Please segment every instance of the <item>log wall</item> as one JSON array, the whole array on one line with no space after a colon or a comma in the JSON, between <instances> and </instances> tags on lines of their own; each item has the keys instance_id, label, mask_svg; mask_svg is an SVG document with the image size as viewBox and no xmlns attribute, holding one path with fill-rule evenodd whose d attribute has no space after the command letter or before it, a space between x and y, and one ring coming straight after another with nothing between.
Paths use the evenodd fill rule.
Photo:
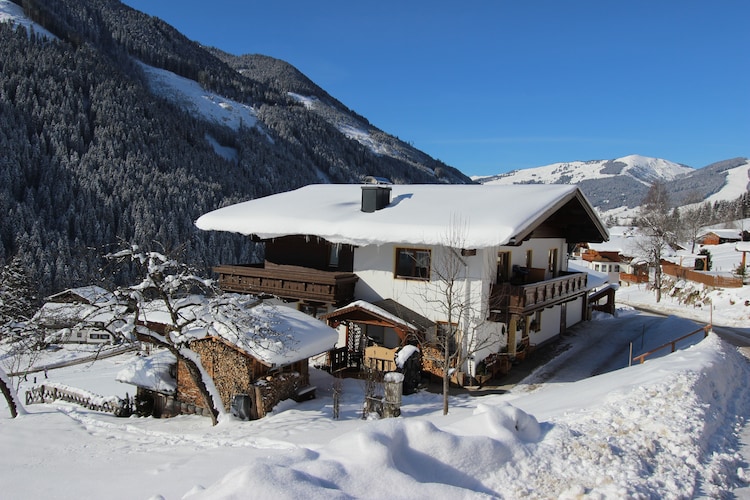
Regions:
<instances>
[{"instance_id":1,"label":"log wall","mask_svg":"<svg viewBox=\"0 0 750 500\"><path fill-rule=\"evenodd\" d=\"M230 411L234 395L246 394L251 396L257 417L262 417L281 401L294 398L299 390L309 384L309 372L306 359L285 367L280 371L271 372L269 367L223 341L215 338L207 338L192 342L190 348L199 355L204 368L214 382L226 411ZM201 407L205 406L197 387L193 382L185 364L178 361L177 376L177 401Z\"/></svg>"}]
</instances>

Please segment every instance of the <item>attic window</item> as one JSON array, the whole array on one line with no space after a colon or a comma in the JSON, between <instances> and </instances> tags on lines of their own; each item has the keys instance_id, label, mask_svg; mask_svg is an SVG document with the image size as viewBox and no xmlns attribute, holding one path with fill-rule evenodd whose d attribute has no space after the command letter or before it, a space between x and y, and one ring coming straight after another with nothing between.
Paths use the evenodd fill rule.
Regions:
<instances>
[{"instance_id":1,"label":"attic window","mask_svg":"<svg viewBox=\"0 0 750 500\"><path fill-rule=\"evenodd\" d=\"M431 251L427 249L396 248L396 259L395 274L396 278L430 280L430 271Z\"/></svg>"}]
</instances>

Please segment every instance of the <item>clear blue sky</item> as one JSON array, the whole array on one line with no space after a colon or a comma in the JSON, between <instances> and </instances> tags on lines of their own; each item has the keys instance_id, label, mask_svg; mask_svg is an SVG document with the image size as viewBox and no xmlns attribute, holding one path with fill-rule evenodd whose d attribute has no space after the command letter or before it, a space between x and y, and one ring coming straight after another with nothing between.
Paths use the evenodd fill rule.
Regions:
<instances>
[{"instance_id":1,"label":"clear blue sky","mask_svg":"<svg viewBox=\"0 0 750 500\"><path fill-rule=\"evenodd\" d=\"M609 159L634 154L657 157L697 167L737 156L750 156L750 4L747 0L523 1L497 0L465 1L382 0L378 2L270 0L257 1L125 0L126 4L167 21L192 40L235 54L257 53L279 58L294 65L322 88L375 125L470 175L486 175L563 161Z\"/></svg>"}]
</instances>

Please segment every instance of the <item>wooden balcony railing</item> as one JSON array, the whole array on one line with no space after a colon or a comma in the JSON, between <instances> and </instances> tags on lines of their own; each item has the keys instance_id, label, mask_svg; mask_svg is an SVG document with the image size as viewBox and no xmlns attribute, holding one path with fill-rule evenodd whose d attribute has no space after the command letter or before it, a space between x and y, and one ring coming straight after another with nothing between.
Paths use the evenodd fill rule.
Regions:
<instances>
[{"instance_id":1,"label":"wooden balcony railing","mask_svg":"<svg viewBox=\"0 0 750 500\"><path fill-rule=\"evenodd\" d=\"M570 273L553 279L520 285L515 285L508 283L501 283L492 286L490 301L490 309L495 311L506 310L510 313L525 315L540 309L572 300L586 293L587 273Z\"/></svg>"},{"instance_id":2,"label":"wooden balcony railing","mask_svg":"<svg viewBox=\"0 0 750 500\"><path fill-rule=\"evenodd\" d=\"M219 285L222 290L230 292L261 294L268 294L287 299L312 301L340 305L353 301L355 285L358 279L355 273L347 272L324 271L296 266L280 265L267 262L263 265L218 266L213 269L219 276Z\"/></svg>"}]
</instances>

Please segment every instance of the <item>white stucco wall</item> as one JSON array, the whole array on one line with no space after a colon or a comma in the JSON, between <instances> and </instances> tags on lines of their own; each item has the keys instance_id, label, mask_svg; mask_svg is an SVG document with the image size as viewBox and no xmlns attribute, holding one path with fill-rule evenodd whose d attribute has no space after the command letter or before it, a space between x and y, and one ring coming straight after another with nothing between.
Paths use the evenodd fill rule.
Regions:
<instances>
[{"instance_id":1,"label":"white stucco wall","mask_svg":"<svg viewBox=\"0 0 750 500\"><path fill-rule=\"evenodd\" d=\"M463 256L444 247L426 246L387 245L358 247L354 253L354 271L359 277L355 292L356 298L372 302L388 298L398 302L435 322L448 321L444 297L440 291L441 282L438 269L445 269L447 261L459 266L457 285L465 302L471 304L473 318L466 318L459 328L476 336L474 346L468 349L475 351L473 358L462 368L474 375L474 365L491 353L500 351L507 343L507 324L486 321L489 292L497 273L497 251L505 251L511 254L511 265L525 267L528 249L533 253L531 267L548 269L550 249L556 248L558 253L558 271L567 271L567 248L563 238L546 238L527 241L517 247L496 247L476 250L476 254ZM431 251L431 277L430 281L395 278L396 247L406 248L427 249ZM531 333L531 343L540 344L560 334L560 306L544 310L542 314L542 327L540 331ZM581 320L581 299L568 304L566 324L571 325ZM548 270L544 279L553 278ZM519 332L516 339L522 338Z\"/></svg>"},{"instance_id":2,"label":"white stucco wall","mask_svg":"<svg viewBox=\"0 0 750 500\"><path fill-rule=\"evenodd\" d=\"M584 315L583 317L584 309L583 308L584 298L582 297L567 303L566 320L566 327L572 326L580 322L584 319Z\"/></svg>"}]
</instances>

